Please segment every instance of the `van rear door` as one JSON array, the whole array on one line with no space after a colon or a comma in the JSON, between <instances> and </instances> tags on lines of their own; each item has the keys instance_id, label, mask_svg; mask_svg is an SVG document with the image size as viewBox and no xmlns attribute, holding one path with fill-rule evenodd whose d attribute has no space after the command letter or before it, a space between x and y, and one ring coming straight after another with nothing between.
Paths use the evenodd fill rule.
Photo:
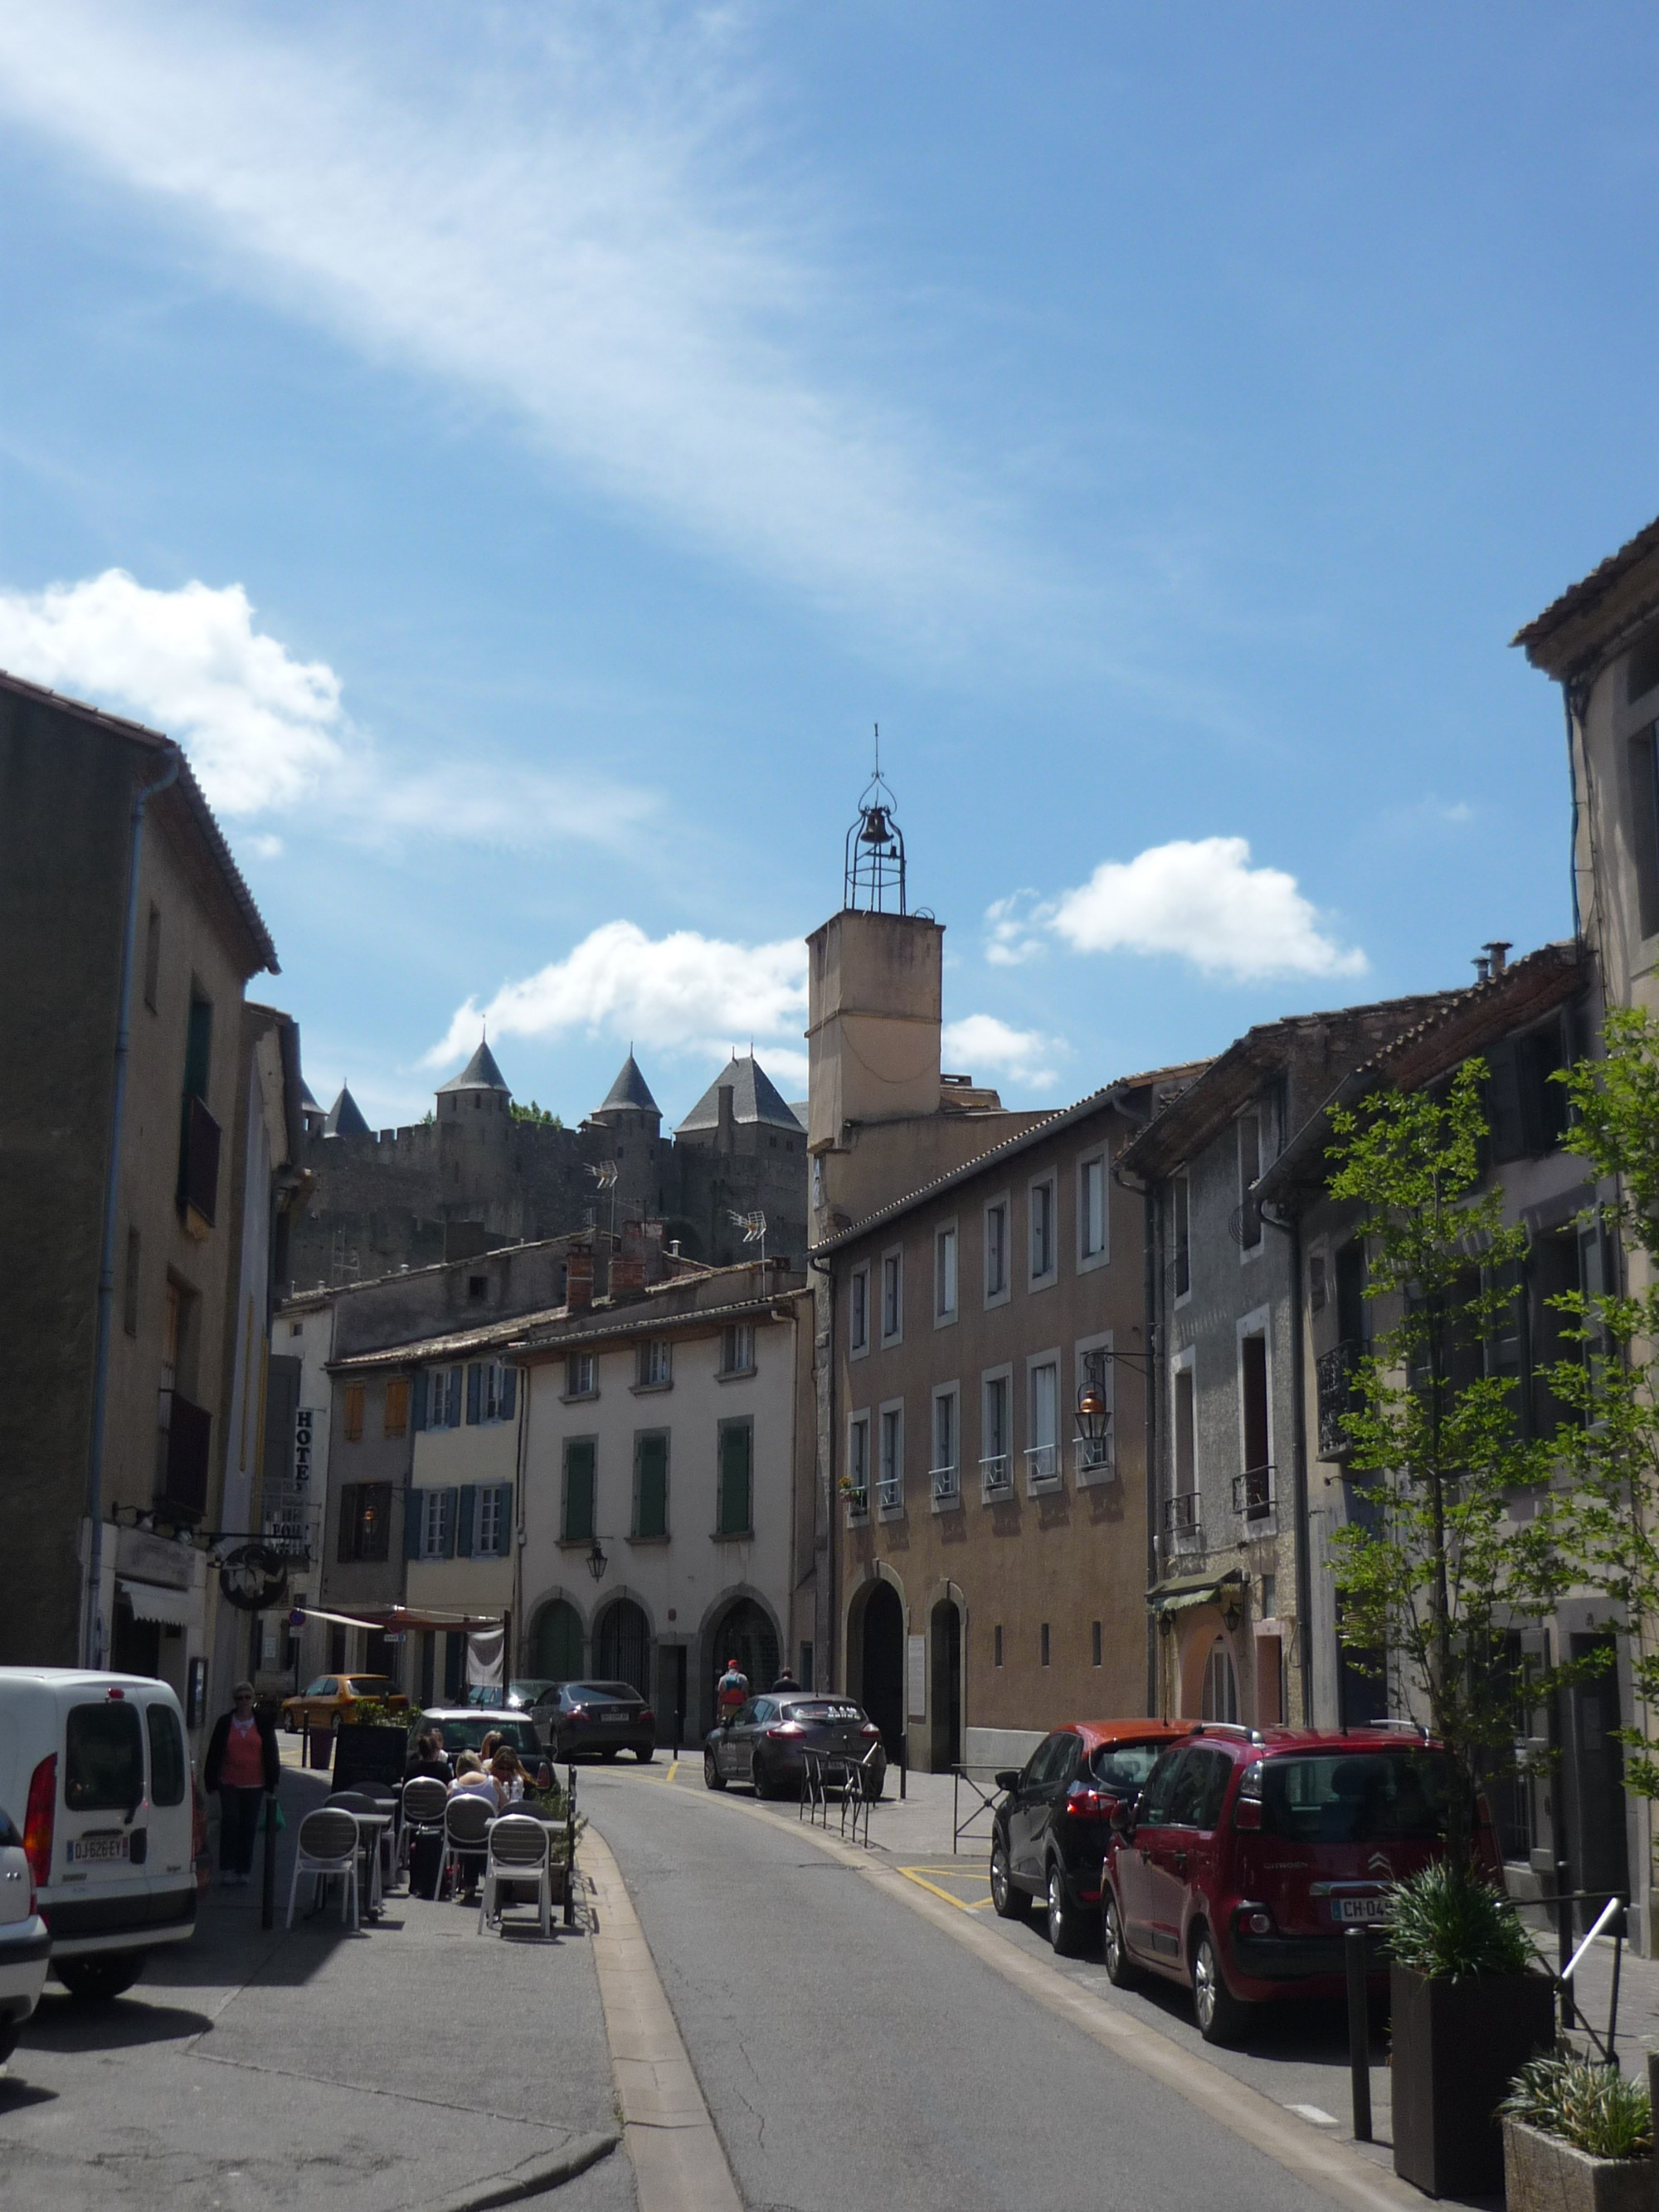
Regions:
<instances>
[{"instance_id":1,"label":"van rear door","mask_svg":"<svg viewBox=\"0 0 1659 2212\"><path fill-rule=\"evenodd\" d=\"M139 1692L144 1717L149 1775L148 1808L149 1835L145 1863L153 1888L158 1891L176 1891L182 1881L194 1880L191 1856L193 1822L189 1763L179 1706L173 1695L159 1685Z\"/></svg>"},{"instance_id":2,"label":"van rear door","mask_svg":"<svg viewBox=\"0 0 1659 2212\"><path fill-rule=\"evenodd\" d=\"M77 1687L70 1693L64 1716L58 1841L52 1873L52 1887L62 1887L66 1901L93 1889L101 1897L147 1897L150 1887L146 1731L142 1702L121 1686Z\"/></svg>"}]
</instances>

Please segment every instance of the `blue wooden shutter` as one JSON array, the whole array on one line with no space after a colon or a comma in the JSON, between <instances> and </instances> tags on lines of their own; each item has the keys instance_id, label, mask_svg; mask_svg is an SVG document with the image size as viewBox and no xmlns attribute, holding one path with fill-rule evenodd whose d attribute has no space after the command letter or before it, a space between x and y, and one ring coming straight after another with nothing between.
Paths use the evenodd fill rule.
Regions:
<instances>
[{"instance_id":1,"label":"blue wooden shutter","mask_svg":"<svg viewBox=\"0 0 1659 2212\"><path fill-rule=\"evenodd\" d=\"M514 1417L516 1401L516 1369L510 1364L503 1367L500 1401L500 1418L503 1420L510 1420Z\"/></svg>"},{"instance_id":2,"label":"blue wooden shutter","mask_svg":"<svg viewBox=\"0 0 1659 2212\"><path fill-rule=\"evenodd\" d=\"M664 1432L641 1434L636 1441L635 1536L643 1538L659 1537L667 1534L668 1437Z\"/></svg>"},{"instance_id":3,"label":"blue wooden shutter","mask_svg":"<svg viewBox=\"0 0 1659 2212\"><path fill-rule=\"evenodd\" d=\"M478 1486L468 1484L459 1487L457 1534L455 1549L457 1556L469 1558L473 1555Z\"/></svg>"},{"instance_id":4,"label":"blue wooden shutter","mask_svg":"<svg viewBox=\"0 0 1659 2212\"><path fill-rule=\"evenodd\" d=\"M466 1372L466 1421L468 1425L478 1425L482 1416L482 1399L483 1370L480 1363L473 1362L468 1365Z\"/></svg>"},{"instance_id":5,"label":"blue wooden shutter","mask_svg":"<svg viewBox=\"0 0 1659 2212\"><path fill-rule=\"evenodd\" d=\"M450 1369L447 1379L446 1398L446 1425L451 1428L459 1427L461 1418L461 1369L459 1365Z\"/></svg>"},{"instance_id":6,"label":"blue wooden shutter","mask_svg":"<svg viewBox=\"0 0 1659 2212\"><path fill-rule=\"evenodd\" d=\"M411 1421L414 1432L420 1432L427 1430L429 1389L429 1376L425 1370L416 1371L413 1382Z\"/></svg>"},{"instance_id":7,"label":"blue wooden shutter","mask_svg":"<svg viewBox=\"0 0 1659 2212\"><path fill-rule=\"evenodd\" d=\"M418 1559L422 1555L425 1492L411 1484L404 1489L404 1557L407 1559Z\"/></svg>"},{"instance_id":8,"label":"blue wooden shutter","mask_svg":"<svg viewBox=\"0 0 1659 2212\"><path fill-rule=\"evenodd\" d=\"M447 1558L453 1557L455 1553L457 1492L453 1487L442 1491L441 1497L439 1555Z\"/></svg>"},{"instance_id":9,"label":"blue wooden shutter","mask_svg":"<svg viewBox=\"0 0 1659 2212\"><path fill-rule=\"evenodd\" d=\"M565 1540L591 1540L594 1534L596 1444L592 1438L569 1439L566 1444L564 1514L562 1534Z\"/></svg>"},{"instance_id":10,"label":"blue wooden shutter","mask_svg":"<svg viewBox=\"0 0 1659 2212\"><path fill-rule=\"evenodd\" d=\"M751 1524L751 1480L752 1427L747 1420L722 1424L720 1432L718 1523L717 1533L726 1536L749 1533Z\"/></svg>"}]
</instances>

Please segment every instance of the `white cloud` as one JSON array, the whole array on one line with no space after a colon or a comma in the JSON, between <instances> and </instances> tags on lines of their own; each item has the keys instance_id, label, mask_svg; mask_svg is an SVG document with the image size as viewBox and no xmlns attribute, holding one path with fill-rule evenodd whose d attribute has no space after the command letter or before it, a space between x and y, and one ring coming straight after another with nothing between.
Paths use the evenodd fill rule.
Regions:
<instances>
[{"instance_id":1,"label":"white cloud","mask_svg":"<svg viewBox=\"0 0 1659 2212\"><path fill-rule=\"evenodd\" d=\"M0 590L0 667L158 727L184 744L210 802L233 817L292 805L345 767L339 681L325 663L298 661L279 641L255 630L252 605L240 583L215 589L195 580L172 592L147 588L122 569L111 569L98 577L32 593Z\"/></svg>"},{"instance_id":2,"label":"white cloud","mask_svg":"<svg viewBox=\"0 0 1659 2212\"><path fill-rule=\"evenodd\" d=\"M1017 966L1041 955L1045 948L1041 938L1034 933L1034 924L1048 911L1034 890L1023 889L992 903L985 914L988 928L984 954L990 965Z\"/></svg>"},{"instance_id":3,"label":"white cloud","mask_svg":"<svg viewBox=\"0 0 1659 2212\"><path fill-rule=\"evenodd\" d=\"M1001 1074L1022 1083L1040 1087L1057 1079L1053 1060L1066 1049L1062 1043L1039 1032L1019 1030L989 1014L977 1013L945 1024L941 1047L945 1065L980 1077Z\"/></svg>"},{"instance_id":4,"label":"white cloud","mask_svg":"<svg viewBox=\"0 0 1659 2212\"><path fill-rule=\"evenodd\" d=\"M1364 973L1368 964L1363 951L1341 948L1322 928L1317 910L1301 895L1295 878L1279 869L1250 866L1250 848L1244 838L1218 836L1150 848L1128 862L1103 861L1085 884L1065 893L1048 908L1031 915L1080 951L1178 955L1206 973L1242 980L1282 975L1346 976Z\"/></svg>"},{"instance_id":5,"label":"white cloud","mask_svg":"<svg viewBox=\"0 0 1659 2212\"><path fill-rule=\"evenodd\" d=\"M607 1034L655 1050L725 1058L733 1047L746 1051L750 1039L775 1079L804 1080L805 1065L799 1046L806 1006L806 949L798 938L748 947L683 930L653 941L635 923L618 920L599 926L569 952L526 979L504 985L484 1006L470 999L457 1012L443 1041L422 1059L422 1066L443 1067L472 1049L485 1023L491 1035L553 1038L573 1030Z\"/></svg>"},{"instance_id":6,"label":"white cloud","mask_svg":"<svg viewBox=\"0 0 1659 2212\"><path fill-rule=\"evenodd\" d=\"M256 625L255 610L240 583L216 587L195 580L173 591L148 587L121 569L33 592L0 588L0 668L155 726L183 744L210 804L229 819L308 808L308 820L339 838L367 845L410 834L522 847L574 836L607 844L625 840L656 808L652 796L581 775L532 771L471 751L465 761L388 763L384 750L343 711L340 678L325 661L302 661ZM247 840L255 854L269 860L282 851L281 839L267 832Z\"/></svg>"},{"instance_id":7,"label":"white cloud","mask_svg":"<svg viewBox=\"0 0 1659 2212\"><path fill-rule=\"evenodd\" d=\"M831 282L823 230L799 164L765 141L776 106L743 51L741 13L727 9L624 11L598 6L466 14L453 33L432 14L340 11L285 36L274 16L172 0L11 0L0 13L0 107L179 216L216 252L216 273L385 362L423 371L505 411L574 478L767 576L918 626L1009 602L1030 566L1009 558L1006 526L933 455L919 425L823 363L845 352L868 280Z\"/></svg>"}]
</instances>

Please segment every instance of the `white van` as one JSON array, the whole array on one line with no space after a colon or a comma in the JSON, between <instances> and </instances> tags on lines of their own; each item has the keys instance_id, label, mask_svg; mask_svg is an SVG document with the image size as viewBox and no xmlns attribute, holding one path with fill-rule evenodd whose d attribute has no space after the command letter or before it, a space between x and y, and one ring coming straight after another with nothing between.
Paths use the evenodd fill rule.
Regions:
<instances>
[{"instance_id":1,"label":"white van","mask_svg":"<svg viewBox=\"0 0 1659 2212\"><path fill-rule=\"evenodd\" d=\"M191 1936L197 1909L198 1803L179 1699L169 1686L150 1678L70 1669L0 1668L0 1807L20 1830L52 1942L52 1970L75 1996L100 1999L117 1996L137 1978L150 1949Z\"/></svg>"}]
</instances>

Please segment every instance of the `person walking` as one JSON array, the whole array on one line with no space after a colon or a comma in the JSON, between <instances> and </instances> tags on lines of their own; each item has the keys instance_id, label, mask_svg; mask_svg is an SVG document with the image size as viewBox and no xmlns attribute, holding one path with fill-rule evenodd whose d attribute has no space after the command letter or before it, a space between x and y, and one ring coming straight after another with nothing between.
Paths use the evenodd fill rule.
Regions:
<instances>
[{"instance_id":1,"label":"person walking","mask_svg":"<svg viewBox=\"0 0 1659 2212\"><path fill-rule=\"evenodd\" d=\"M717 1705L719 1720L722 1724L730 1723L747 1701L750 1692L749 1679L741 1670L734 1656L728 1659L726 1668L717 1684Z\"/></svg>"},{"instance_id":2,"label":"person walking","mask_svg":"<svg viewBox=\"0 0 1659 2212\"><path fill-rule=\"evenodd\" d=\"M209 1743L204 1779L208 1792L217 1791L221 1805L220 1857L222 1887L246 1886L249 1882L262 1797L276 1791L280 1778L280 1755L271 1719L255 1711L253 1684L244 1680L234 1688L232 1709L217 1720Z\"/></svg>"}]
</instances>

